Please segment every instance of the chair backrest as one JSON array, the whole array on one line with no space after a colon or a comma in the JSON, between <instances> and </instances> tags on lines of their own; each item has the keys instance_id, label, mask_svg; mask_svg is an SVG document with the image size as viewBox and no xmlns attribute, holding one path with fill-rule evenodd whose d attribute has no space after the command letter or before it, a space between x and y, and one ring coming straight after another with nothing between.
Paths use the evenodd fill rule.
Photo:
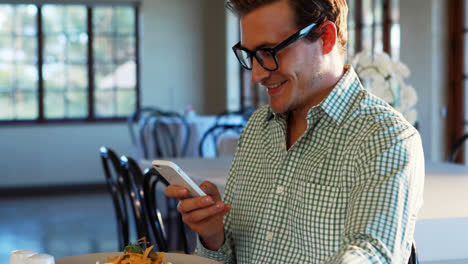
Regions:
<instances>
[{"instance_id":1,"label":"chair backrest","mask_svg":"<svg viewBox=\"0 0 468 264\"><path fill-rule=\"evenodd\" d=\"M449 154L448 161L451 162L455 162L457 155L459 151L465 142L468 138L468 134L466 134L460 138L454 145L451 149Z\"/></svg>"},{"instance_id":2,"label":"chair backrest","mask_svg":"<svg viewBox=\"0 0 468 264\"><path fill-rule=\"evenodd\" d=\"M104 146L100 148L100 154L101 160L103 167L107 185L109 191L111 195L114 207L117 220L118 248L119 251L122 251L129 242L129 229L127 208L126 206L124 189L125 185L123 177L123 171L118 157L115 152L108 148Z\"/></svg>"},{"instance_id":3,"label":"chair backrest","mask_svg":"<svg viewBox=\"0 0 468 264\"><path fill-rule=\"evenodd\" d=\"M165 157L181 157L186 156L190 137L190 128L188 123L183 116L175 112L165 111L152 107L145 107L129 116L127 120L130 136L138 157L146 159ZM178 126L182 126L182 130L177 130ZM137 127L135 129L135 123Z\"/></svg>"},{"instance_id":4,"label":"chair backrest","mask_svg":"<svg viewBox=\"0 0 468 264\"><path fill-rule=\"evenodd\" d=\"M213 143L215 156L218 156L218 151L219 139L221 139L221 136L226 134L227 133L232 132L236 134L237 135L239 135L242 130L244 126L243 124L216 124L213 126L205 132L200 141L199 146L199 153L200 157L205 157L205 144L208 139L211 138ZM235 153L230 153L233 154Z\"/></svg>"},{"instance_id":5,"label":"chair backrest","mask_svg":"<svg viewBox=\"0 0 468 264\"><path fill-rule=\"evenodd\" d=\"M187 154L190 136L190 127L185 117L175 112L162 111L159 116L152 118L150 124L153 140L157 149L157 153L158 157L185 157Z\"/></svg>"},{"instance_id":6,"label":"chair backrest","mask_svg":"<svg viewBox=\"0 0 468 264\"><path fill-rule=\"evenodd\" d=\"M120 159L123 170L123 176L125 184L126 195L130 202L134 218L136 229L137 237L140 238L145 237L151 239L153 235L150 231L148 227L149 223L149 218L145 209L146 207L143 189L143 174L140 169L136 161L131 158L123 155ZM159 245L155 245L155 247L159 247Z\"/></svg>"},{"instance_id":7,"label":"chair backrest","mask_svg":"<svg viewBox=\"0 0 468 264\"><path fill-rule=\"evenodd\" d=\"M173 214L175 214L175 221L176 219L175 228L178 229L173 232L169 228L175 225L165 225L160 209L158 207L158 193L157 188L159 183L164 189L170 184L153 168L151 169L147 169L144 176L144 182L143 186L144 190L147 209L150 220L150 228L155 235L156 243L165 251L169 251L170 249L174 249L178 250L180 248L171 248L168 240L177 238L176 242L171 244L181 245L184 252L189 254L188 240L186 234L186 230L181 215L177 212L174 199L170 199L163 195L167 207L166 214L167 212L166 218L169 222L174 220Z\"/></svg>"}]
</instances>

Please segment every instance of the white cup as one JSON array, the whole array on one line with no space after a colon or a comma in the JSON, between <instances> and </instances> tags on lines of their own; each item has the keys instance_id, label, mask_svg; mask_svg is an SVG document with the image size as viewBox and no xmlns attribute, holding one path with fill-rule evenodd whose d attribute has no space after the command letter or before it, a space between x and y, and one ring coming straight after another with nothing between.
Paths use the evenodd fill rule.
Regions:
<instances>
[{"instance_id":1,"label":"white cup","mask_svg":"<svg viewBox=\"0 0 468 264\"><path fill-rule=\"evenodd\" d=\"M36 254L31 256L26 259L25 264L55 264L55 261L53 256L48 254Z\"/></svg>"},{"instance_id":2,"label":"white cup","mask_svg":"<svg viewBox=\"0 0 468 264\"><path fill-rule=\"evenodd\" d=\"M30 250L16 250L11 253L10 260L10 264L25 264L26 259L31 256L35 254L37 254L37 252Z\"/></svg>"}]
</instances>

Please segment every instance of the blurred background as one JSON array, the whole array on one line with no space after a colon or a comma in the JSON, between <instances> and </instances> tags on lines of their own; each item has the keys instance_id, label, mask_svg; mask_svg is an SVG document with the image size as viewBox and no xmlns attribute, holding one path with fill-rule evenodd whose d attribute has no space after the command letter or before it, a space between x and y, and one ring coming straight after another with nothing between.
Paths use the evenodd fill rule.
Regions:
<instances>
[{"instance_id":1,"label":"blurred background","mask_svg":"<svg viewBox=\"0 0 468 264\"><path fill-rule=\"evenodd\" d=\"M100 146L110 146L120 154L137 155L129 134L127 118L143 107L155 107L187 116L214 116L224 112L258 107L267 103L263 89L251 83L249 73L242 71L230 48L239 41L238 19L225 8L225 0L64 0L8 1L0 0L0 198L0 257L8 257L11 251L20 247L47 251L59 256L100 251L115 251L115 223L111 201L107 194L98 151ZM427 162L446 162L456 143L468 132L466 103L468 95L465 91L468 54L466 35L468 6L464 0L347 0L350 10L348 18L348 62L360 51L366 50L374 55L385 51L393 59L406 64L411 72L407 80L417 91L417 119L415 123L422 137ZM434 262L442 260L453 261L468 259L466 238L453 238L452 243L460 246L455 253L426 250L422 263L463 263L459 262ZM456 223L444 221L443 226L468 230L467 218L456 218ZM82 236L78 249L68 246L64 240ZM46 209L50 205L56 206L55 214L65 216L52 221ZM466 164L463 145L455 158L458 163ZM40 223L31 219L42 219Z\"/></svg>"}]
</instances>

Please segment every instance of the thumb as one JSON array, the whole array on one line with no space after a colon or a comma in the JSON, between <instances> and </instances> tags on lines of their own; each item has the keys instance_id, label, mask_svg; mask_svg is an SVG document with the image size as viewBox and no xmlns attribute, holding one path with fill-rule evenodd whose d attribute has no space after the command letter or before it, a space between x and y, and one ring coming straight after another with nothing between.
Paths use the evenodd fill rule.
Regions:
<instances>
[{"instance_id":1,"label":"thumb","mask_svg":"<svg viewBox=\"0 0 468 264\"><path fill-rule=\"evenodd\" d=\"M200 187L207 195L212 196L215 201L220 201L221 199L221 198L220 194L216 185L208 181L204 181L200 186Z\"/></svg>"}]
</instances>

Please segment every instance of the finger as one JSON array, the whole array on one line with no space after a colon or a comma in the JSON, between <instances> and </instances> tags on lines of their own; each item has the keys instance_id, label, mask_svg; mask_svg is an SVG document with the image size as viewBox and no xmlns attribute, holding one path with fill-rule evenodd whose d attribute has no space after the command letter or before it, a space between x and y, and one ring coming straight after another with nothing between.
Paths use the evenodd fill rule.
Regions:
<instances>
[{"instance_id":1,"label":"finger","mask_svg":"<svg viewBox=\"0 0 468 264\"><path fill-rule=\"evenodd\" d=\"M230 204L225 204L224 210L223 210L220 212L213 215L207 217L203 219L198 222L194 223L190 223L190 225L189 226L196 231L195 229L203 229L203 226L209 225L211 230L213 226L211 224L216 221L218 221L232 209L230 208L232 208Z\"/></svg>"},{"instance_id":2,"label":"finger","mask_svg":"<svg viewBox=\"0 0 468 264\"><path fill-rule=\"evenodd\" d=\"M190 225L191 224L195 224L206 219L224 212L225 211L225 207L224 203L220 202L218 202L208 207L207 207L187 213L183 215L183 220Z\"/></svg>"},{"instance_id":3,"label":"finger","mask_svg":"<svg viewBox=\"0 0 468 264\"><path fill-rule=\"evenodd\" d=\"M204 181L200 186L200 187L206 194L212 196L216 202L221 200L221 198L220 194L216 185L208 181Z\"/></svg>"},{"instance_id":4,"label":"finger","mask_svg":"<svg viewBox=\"0 0 468 264\"><path fill-rule=\"evenodd\" d=\"M178 211L182 214L184 214L192 211L210 206L214 204L215 203L212 197L208 196L203 196L199 197L191 198L184 199L182 200L178 209Z\"/></svg>"},{"instance_id":5,"label":"finger","mask_svg":"<svg viewBox=\"0 0 468 264\"><path fill-rule=\"evenodd\" d=\"M185 188L180 186L170 185L166 188L165 192L166 196L172 198L176 198L180 200L181 199L185 198L188 194L188 190Z\"/></svg>"}]
</instances>

